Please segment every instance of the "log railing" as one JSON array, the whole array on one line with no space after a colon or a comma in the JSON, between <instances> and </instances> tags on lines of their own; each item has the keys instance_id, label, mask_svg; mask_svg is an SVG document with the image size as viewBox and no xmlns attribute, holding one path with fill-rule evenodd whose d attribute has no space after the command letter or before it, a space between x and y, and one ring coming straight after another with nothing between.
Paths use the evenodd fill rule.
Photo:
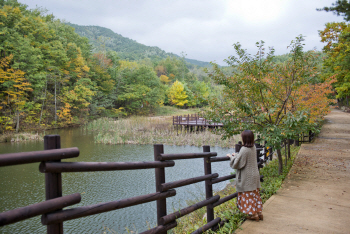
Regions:
<instances>
[{"instance_id":1,"label":"log railing","mask_svg":"<svg viewBox=\"0 0 350 234\"><path fill-rule=\"evenodd\" d=\"M213 195L213 184L233 179L236 175L225 175L220 177L218 173L212 173L211 164L215 162L226 161L231 160L227 157L217 157L217 153L210 151L210 146L203 146L203 153L164 154L164 145L160 144L154 145L154 161L148 162L61 162L61 160L80 156L78 148L74 148L60 149L60 135L49 135L44 137L44 151L40 151L6 154L0 155L0 167L22 164L40 162L39 171L45 174L45 182L46 200L35 204L0 213L0 227L6 225L21 221L35 216L42 215L41 220L42 224L47 226L47 233L52 234L62 234L64 221L70 220L128 207L153 201L157 201L157 222L158 226L142 233L145 234L164 233L177 226L176 219L189 214L203 207L207 208L207 224L192 233L201 233L214 227L218 227L218 224L222 225L226 221L214 216L214 208L236 197L238 193L234 193L223 198L217 195ZM126 170L154 169L155 173L156 188L154 193L127 198L119 200L68 209L66 207L79 203L81 201L81 197L79 193L62 196L62 183L61 174L67 172L82 172ZM166 199L176 195L176 188L200 182L205 180L206 199L195 204L170 214L167 214L167 208ZM204 175L192 178L169 182L165 182L165 167L171 167L175 166L174 160L182 160L202 157L204 161ZM261 165L265 160L260 160L257 165ZM257 148L258 153L262 148ZM239 144L236 149L240 148Z\"/></svg>"}]
</instances>

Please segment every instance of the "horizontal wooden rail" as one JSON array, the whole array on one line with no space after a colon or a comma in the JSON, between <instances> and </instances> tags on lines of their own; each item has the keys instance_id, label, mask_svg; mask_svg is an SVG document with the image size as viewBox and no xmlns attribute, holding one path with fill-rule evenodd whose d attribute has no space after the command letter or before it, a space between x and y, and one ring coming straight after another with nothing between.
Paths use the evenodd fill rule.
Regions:
<instances>
[{"instance_id":1,"label":"horizontal wooden rail","mask_svg":"<svg viewBox=\"0 0 350 234\"><path fill-rule=\"evenodd\" d=\"M160 225L156 227L141 233L139 234L155 234L163 232L167 232L166 231L171 229L177 226L177 222L175 220L174 222L164 225Z\"/></svg>"},{"instance_id":2,"label":"horizontal wooden rail","mask_svg":"<svg viewBox=\"0 0 350 234\"><path fill-rule=\"evenodd\" d=\"M157 192L155 193L128 198L116 201L101 203L93 205L64 210L51 213L43 215L41 220L42 224L46 225L58 223L68 220L70 220L88 216L110 211L123 208L128 207L161 199L177 195L175 190L170 190L163 193Z\"/></svg>"},{"instance_id":3,"label":"horizontal wooden rail","mask_svg":"<svg viewBox=\"0 0 350 234\"><path fill-rule=\"evenodd\" d=\"M222 157L218 157L210 158L210 162L214 162L225 161L230 161L230 158L226 156Z\"/></svg>"},{"instance_id":4,"label":"horizontal wooden rail","mask_svg":"<svg viewBox=\"0 0 350 234\"><path fill-rule=\"evenodd\" d=\"M161 184L160 189L161 191L165 191L170 189L184 186L195 183L207 180L208 179L214 178L220 176L216 173L212 174L207 175L182 180L180 180L172 182L165 183Z\"/></svg>"},{"instance_id":5,"label":"horizontal wooden rail","mask_svg":"<svg viewBox=\"0 0 350 234\"><path fill-rule=\"evenodd\" d=\"M38 151L26 152L16 153L4 154L0 155L0 167L2 166L6 166L23 164L40 162L45 161L59 160L62 159L78 157L79 155L79 149L75 147L71 148L59 149L48 150Z\"/></svg>"},{"instance_id":6,"label":"horizontal wooden rail","mask_svg":"<svg viewBox=\"0 0 350 234\"><path fill-rule=\"evenodd\" d=\"M71 172L84 172L101 171L124 170L147 169L154 168L158 168L171 167L175 165L175 161L167 161L163 162L155 161L148 162L42 162L39 167L40 172L46 173L48 172L52 173Z\"/></svg>"},{"instance_id":7,"label":"horizontal wooden rail","mask_svg":"<svg viewBox=\"0 0 350 234\"><path fill-rule=\"evenodd\" d=\"M194 153L176 154L160 154L162 155L158 156L158 160L173 160L184 159L201 158L215 156L217 156L217 153L215 152L207 152L203 153Z\"/></svg>"},{"instance_id":8,"label":"horizontal wooden rail","mask_svg":"<svg viewBox=\"0 0 350 234\"><path fill-rule=\"evenodd\" d=\"M238 192L234 193L221 199L215 203L214 202L213 207L219 206L220 205L236 197L237 197L238 193L236 193Z\"/></svg>"},{"instance_id":9,"label":"horizontal wooden rail","mask_svg":"<svg viewBox=\"0 0 350 234\"><path fill-rule=\"evenodd\" d=\"M81 200L81 195L77 193L69 195L49 200L23 207L8 211L0 213L0 226L2 226L14 223L43 214L57 210L72 205L79 203Z\"/></svg>"},{"instance_id":10,"label":"horizontal wooden rail","mask_svg":"<svg viewBox=\"0 0 350 234\"><path fill-rule=\"evenodd\" d=\"M221 217L220 219L219 217L215 219L205 225L193 232L190 234L200 234L208 230L219 223L220 223L221 219Z\"/></svg>"},{"instance_id":11,"label":"horizontal wooden rail","mask_svg":"<svg viewBox=\"0 0 350 234\"><path fill-rule=\"evenodd\" d=\"M236 178L236 174L232 174L232 175L225 176L217 178L212 179L211 184L215 184L223 181L229 180L235 178Z\"/></svg>"},{"instance_id":12,"label":"horizontal wooden rail","mask_svg":"<svg viewBox=\"0 0 350 234\"><path fill-rule=\"evenodd\" d=\"M179 211L173 213L166 216L163 216L160 220L160 221L162 224L166 224L171 222L190 213L207 205L215 202L219 200L221 196L217 195L209 199L205 200L202 201L188 207L184 208Z\"/></svg>"}]
</instances>

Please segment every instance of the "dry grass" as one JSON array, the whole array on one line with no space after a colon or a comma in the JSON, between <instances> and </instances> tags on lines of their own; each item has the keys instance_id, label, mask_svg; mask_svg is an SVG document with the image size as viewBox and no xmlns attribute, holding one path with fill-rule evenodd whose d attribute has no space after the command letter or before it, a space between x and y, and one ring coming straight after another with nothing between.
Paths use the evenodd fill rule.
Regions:
<instances>
[{"instance_id":1,"label":"dry grass","mask_svg":"<svg viewBox=\"0 0 350 234\"><path fill-rule=\"evenodd\" d=\"M198 146L207 145L225 147L231 147L236 143L235 138L233 138L222 140L220 135L214 133L208 129L201 131L197 131L197 130L190 132L183 127L177 131L172 124L172 117L132 117L127 119L115 120L107 118L103 118L95 120L87 125L88 130L96 132L95 142L106 144L156 144L160 143L170 145L185 145Z\"/></svg>"},{"instance_id":2,"label":"dry grass","mask_svg":"<svg viewBox=\"0 0 350 234\"><path fill-rule=\"evenodd\" d=\"M41 134L35 133L37 134L27 133L15 133L11 134L4 134L0 136L0 142L18 142L34 140L43 140L43 136Z\"/></svg>"}]
</instances>

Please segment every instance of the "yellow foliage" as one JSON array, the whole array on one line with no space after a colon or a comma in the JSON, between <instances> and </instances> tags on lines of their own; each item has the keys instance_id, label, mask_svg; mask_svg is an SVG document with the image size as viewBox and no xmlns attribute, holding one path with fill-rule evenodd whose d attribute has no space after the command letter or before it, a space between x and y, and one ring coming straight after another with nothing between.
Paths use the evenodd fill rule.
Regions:
<instances>
[{"instance_id":1,"label":"yellow foliage","mask_svg":"<svg viewBox=\"0 0 350 234\"><path fill-rule=\"evenodd\" d=\"M0 59L0 83L5 88L1 90L0 95L0 105L2 110L6 106L15 105L17 110L22 109L25 103L26 97L26 92L32 91L31 85L24 77L24 72L20 70L16 70L12 68L9 64L13 57L12 55Z\"/></svg>"},{"instance_id":2,"label":"yellow foliage","mask_svg":"<svg viewBox=\"0 0 350 234\"><path fill-rule=\"evenodd\" d=\"M166 76L166 75L162 75L158 78L160 78L160 81L166 84L170 82L169 77Z\"/></svg>"},{"instance_id":3,"label":"yellow foliage","mask_svg":"<svg viewBox=\"0 0 350 234\"><path fill-rule=\"evenodd\" d=\"M73 118L71 114L71 105L69 103L65 103L65 105L61 110L57 112L57 116L58 116L60 120L66 122L68 124L72 123Z\"/></svg>"},{"instance_id":4,"label":"yellow foliage","mask_svg":"<svg viewBox=\"0 0 350 234\"><path fill-rule=\"evenodd\" d=\"M169 90L168 97L170 101L173 105L182 106L183 106L187 103L188 103L186 92L182 83L177 80L173 83L173 84Z\"/></svg>"},{"instance_id":5,"label":"yellow foliage","mask_svg":"<svg viewBox=\"0 0 350 234\"><path fill-rule=\"evenodd\" d=\"M139 68L139 64L137 62L133 62L124 60L120 60L119 62L120 66L120 69L135 69Z\"/></svg>"}]
</instances>

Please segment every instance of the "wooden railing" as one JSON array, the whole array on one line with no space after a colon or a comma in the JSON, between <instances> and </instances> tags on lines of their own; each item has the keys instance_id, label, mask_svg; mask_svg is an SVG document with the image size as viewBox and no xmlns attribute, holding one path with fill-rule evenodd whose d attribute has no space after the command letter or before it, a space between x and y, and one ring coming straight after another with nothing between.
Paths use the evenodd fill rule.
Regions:
<instances>
[{"instance_id":1,"label":"wooden railing","mask_svg":"<svg viewBox=\"0 0 350 234\"><path fill-rule=\"evenodd\" d=\"M221 127L224 125L221 123L216 123L199 116L200 115L194 114L187 114L189 115L173 116L173 124L174 126L179 125L188 126L192 126L211 127Z\"/></svg>"},{"instance_id":2,"label":"wooden railing","mask_svg":"<svg viewBox=\"0 0 350 234\"><path fill-rule=\"evenodd\" d=\"M154 161L146 162L61 162L61 159L73 158L79 156L79 152L78 148L72 148L60 149L60 135L49 135L44 137L44 151L29 152L6 154L0 155L0 167L22 164L41 162L39 168L40 172L45 173L45 179L46 201L0 213L0 226L6 225L21 221L35 216L42 215L41 220L42 224L47 226L47 233L52 234L63 234L63 221L70 220L128 207L153 201L157 201L157 227L147 230L143 234L165 233L169 230L177 226L176 220L205 206L207 210L207 224L192 233L201 233L212 228L216 228L220 225L223 225L225 221L218 217L214 218L214 208L238 196L236 192L223 198L217 195L214 197L212 185L221 182L235 178L236 174L220 176L216 173L212 172L211 164L215 162L224 161L229 161L228 156L218 157L216 152L210 152L210 146L203 146L203 152L195 153L171 154L164 154L164 145L160 144L154 145ZM81 195L78 193L65 196L62 196L62 182L61 175L65 172L86 172L99 171L130 170L151 169L155 168L155 174L156 188L154 193L127 198L120 200L62 210L64 208L81 202ZM167 214L167 206L166 199L176 195L176 188L199 182L205 181L206 199L195 204L170 214ZM165 167L173 167L175 164L174 160L194 159L192 158L203 158L204 168L204 175L202 176L169 182L165 182ZM258 165L259 169L266 160L266 153L264 160L260 159L262 147L257 145ZM240 149L241 145L236 145L236 150Z\"/></svg>"}]
</instances>

